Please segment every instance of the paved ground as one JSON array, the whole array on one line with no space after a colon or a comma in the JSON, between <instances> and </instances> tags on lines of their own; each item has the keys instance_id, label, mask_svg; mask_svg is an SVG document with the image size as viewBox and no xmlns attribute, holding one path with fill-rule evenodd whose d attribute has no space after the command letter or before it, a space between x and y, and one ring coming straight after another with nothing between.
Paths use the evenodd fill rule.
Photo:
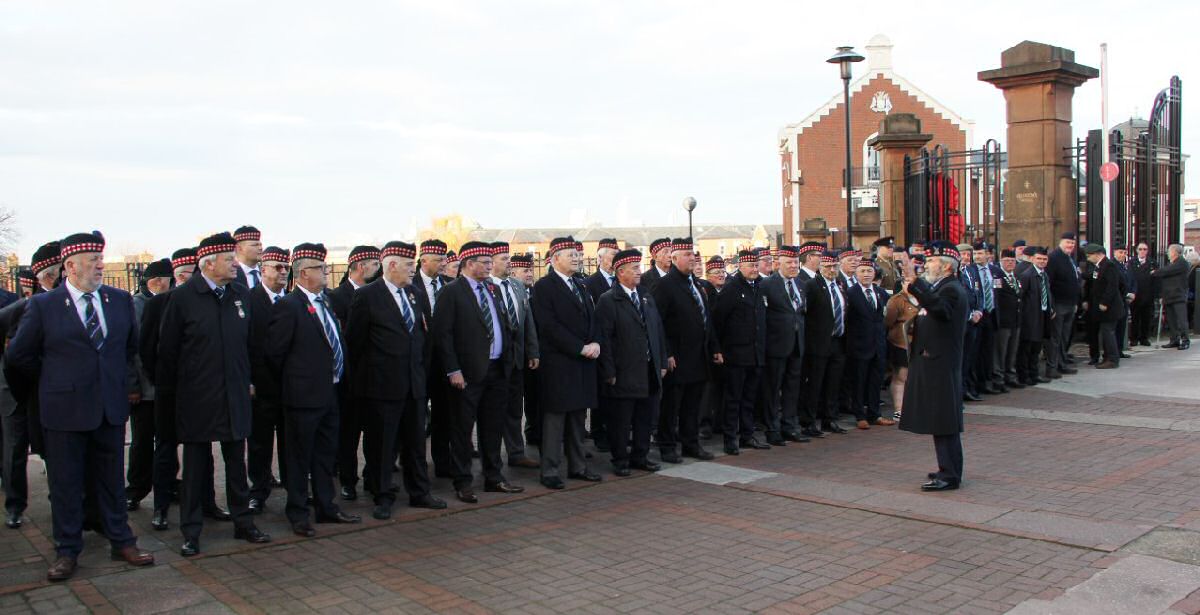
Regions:
<instances>
[{"instance_id":1,"label":"paved ground","mask_svg":"<svg viewBox=\"0 0 1200 615\"><path fill-rule=\"evenodd\" d=\"M43 576L52 551L41 466L33 462L34 502L22 531L0 530L0 613L91 611L103 612L288 613L554 612L1001 613L1200 613L1200 438L1200 353L1140 352L1114 373L1083 368L1078 376L968 405L965 489L941 494L921 494L916 487L935 463L929 439L879 427L806 444L675 466L658 475L641 474L551 493L537 486L534 471L514 471L510 477L531 488L520 497L481 493L481 504L434 512L402 509L390 523L371 521L366 501L346 506L369 518L362 526L318 526L318 538L303 540L287 534L278 495L259 525L278 540L259 548L232 541L230 524L211 523L205 530L202 558L180 559L178 531L153 532L148 509L131 514L142 546L155 551L159 562L153 569L132 570L106 560L104 540L90 535L79 576L67 585L48 585ZM449 484L439 479L435 488L449 501Z\"/></svg>"}]
</instances>

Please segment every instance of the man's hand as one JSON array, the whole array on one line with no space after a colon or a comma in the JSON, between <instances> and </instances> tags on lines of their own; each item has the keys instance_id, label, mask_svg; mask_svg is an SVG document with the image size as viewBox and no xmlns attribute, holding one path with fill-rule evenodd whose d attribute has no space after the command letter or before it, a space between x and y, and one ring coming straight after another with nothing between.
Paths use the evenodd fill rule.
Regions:
<instances>
[{"instance_id":1,"label":"man's hand","mask_svg":"<svg viewBox=\"0 0 1200 615\"><path fill-rule=\"evenodd\" d=\"M668 357L667 362L667 366L666 371L670 372L675 370L677 365L674 357Z\"/></svg>"},{"instance_id":2,"label":"man's hand","mask_svg":"<svg viewBox=\"0 0 1200 615\"><path fill-rule=\"evenodd\" d=\"M536 358L532 359L529 359L527 365L530 370L537 370L540 364L540 360Z\"/></svg>"},{"instance_id":3,"label":"man's hand","mask_svg":"<svg viewBox=\"0 0 1200 615\"><path fill-rule=\"evenodd\" d=\"M1089 303L1085 301L1086 302L1082 302L1081 306L1083 311L1085 312L1088 310L1089 304Z\"/></svg>"},{"instance_id":4,"label":"man's hand","mask_svg":"<svg viewBox=\"0 0 1200 615\"><path fill-rule=\"evenodd\" d=\"M666 375L668 371L667 369L661 369L660 372L660 378L664 378Z\"/></svg>"},{"instance_id":5,"label":"man's hand","mask_svg":"<svg viewBox=\"0 0 1200 615\"><path fill-rule=\"evenodd\" d=\"M598 343L593 342L585 345L581 351L581 355L589 359L597 359L600 353L600 347Z\"/></svg>"},{"instance_id":6,"label":"man's hand","mask_svg":"<svg viewBox=\"0 0 1200 615\"><path fill-rule=\"evenodd\" d=\"M978 323L981 319L983 313L977 310L972 312L970 318L970 322L974 324Z\"/></svg>"},{"instance_id":7,"label":"man's hand","mask_svg":"<svg viewBox=\"0 0 1200 615\"><path fill-rule=\"evenodd\" d=\"M466 384L461 372L456 372L449 375L449 384L453 387L460 390L465 389L465 384Z\"/></svg>"},{"instance_id":8,"label":"man's hand","mask_svg":"<svg viewBox=\"0 0 1200 615\"><path fill-rule=\"evenodd\" d=\"M1126 300L1129 302L1133 302L1136 298L1136 294L1134 293L1128 293L1126 296Z\"/></svg>"},{"instance_id":9,"label":"man's hand","mask_svg":"<svg viewBox=\"0 0 1200 615\"><path fill-rule=\"evenodd\" d=\"M1108 310L1108 306L1103 304L1099 304L1099 309L1101 312L1105 312Z\"/></svg>"},{"instance_id":10,"label":"man's hand","mask_svg":"<svg viewBox=\"0 0 1200 615\"><path fill-rule=\"evenodd\" d=\"M723 355L721 353L717 353L713 355L713 360L714 364L721 365L724 363Z\"/></svg>"},{"instance_id":11,"label":"man's hand","mask_svg":"<svg viewBox=\"0 0 1200 615\"><path fill-rule=\"evenodd\" d=\"M606 383L611 386L615 385L616 383L616 379L615 377L611 377L606 380Z\"/></svg>"}]
</instances>

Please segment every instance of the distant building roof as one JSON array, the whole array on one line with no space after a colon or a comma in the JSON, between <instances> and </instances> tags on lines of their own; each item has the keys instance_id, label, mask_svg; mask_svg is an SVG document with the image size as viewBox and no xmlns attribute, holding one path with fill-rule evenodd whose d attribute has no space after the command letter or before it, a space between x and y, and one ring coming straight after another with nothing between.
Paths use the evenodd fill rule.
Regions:
<instances>
[{"instance_id":1,"label":"distant building roof","mask_svg":"<svg viewBox=\"0 0 1200 615\"><path fill-rule=\"evenodd\" d=\"M687 233L686 227L676 226L614 227L597 225L581 228L478 229L470 232L470 239L484 241L506 241L513 244L545 243L556 237L571 235L579 242L593 242L610 236L631 245L638 246L648 246L654 239L662 237L680 237ZM782 231L782 225L732 224L694 224L693 229L693 240L710 239L735 239L752 237L761 226L770 237Z\"/></svg>"}]
</instances>

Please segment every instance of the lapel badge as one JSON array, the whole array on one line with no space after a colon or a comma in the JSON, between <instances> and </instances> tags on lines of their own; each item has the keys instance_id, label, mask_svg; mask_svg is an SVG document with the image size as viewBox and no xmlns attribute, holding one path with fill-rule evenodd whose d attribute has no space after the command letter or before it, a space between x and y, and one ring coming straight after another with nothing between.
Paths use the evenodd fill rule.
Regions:
<instances>
[{"instance_id":1,"label":"lapel badge","mask_svg":"<svg viewBox=\"0 0 1200 615\"><path fill-rule=\"evenodd\" d=\"M239 299L234 301L234 305L236 306L238 313L239 317L243 319L245 318L245 313L242 306L242 300Z\"/></svg>"}]
</instances>

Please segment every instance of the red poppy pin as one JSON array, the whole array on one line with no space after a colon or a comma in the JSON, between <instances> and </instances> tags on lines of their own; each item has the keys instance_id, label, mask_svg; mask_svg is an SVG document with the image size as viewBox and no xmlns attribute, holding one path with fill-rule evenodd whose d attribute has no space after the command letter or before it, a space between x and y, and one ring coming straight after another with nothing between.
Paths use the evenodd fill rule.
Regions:
<instances>
[{"instance_id":1,"label":"red poppy pin","mask_svg":"<svg viewBox=\"0 0 1200 615\"><path fill-rule=\"evenodd\" d=\"M315 315L316 314L316 310L314 306L310 305L307 307L308 313Z\"/></svg>"}]
</instances>

